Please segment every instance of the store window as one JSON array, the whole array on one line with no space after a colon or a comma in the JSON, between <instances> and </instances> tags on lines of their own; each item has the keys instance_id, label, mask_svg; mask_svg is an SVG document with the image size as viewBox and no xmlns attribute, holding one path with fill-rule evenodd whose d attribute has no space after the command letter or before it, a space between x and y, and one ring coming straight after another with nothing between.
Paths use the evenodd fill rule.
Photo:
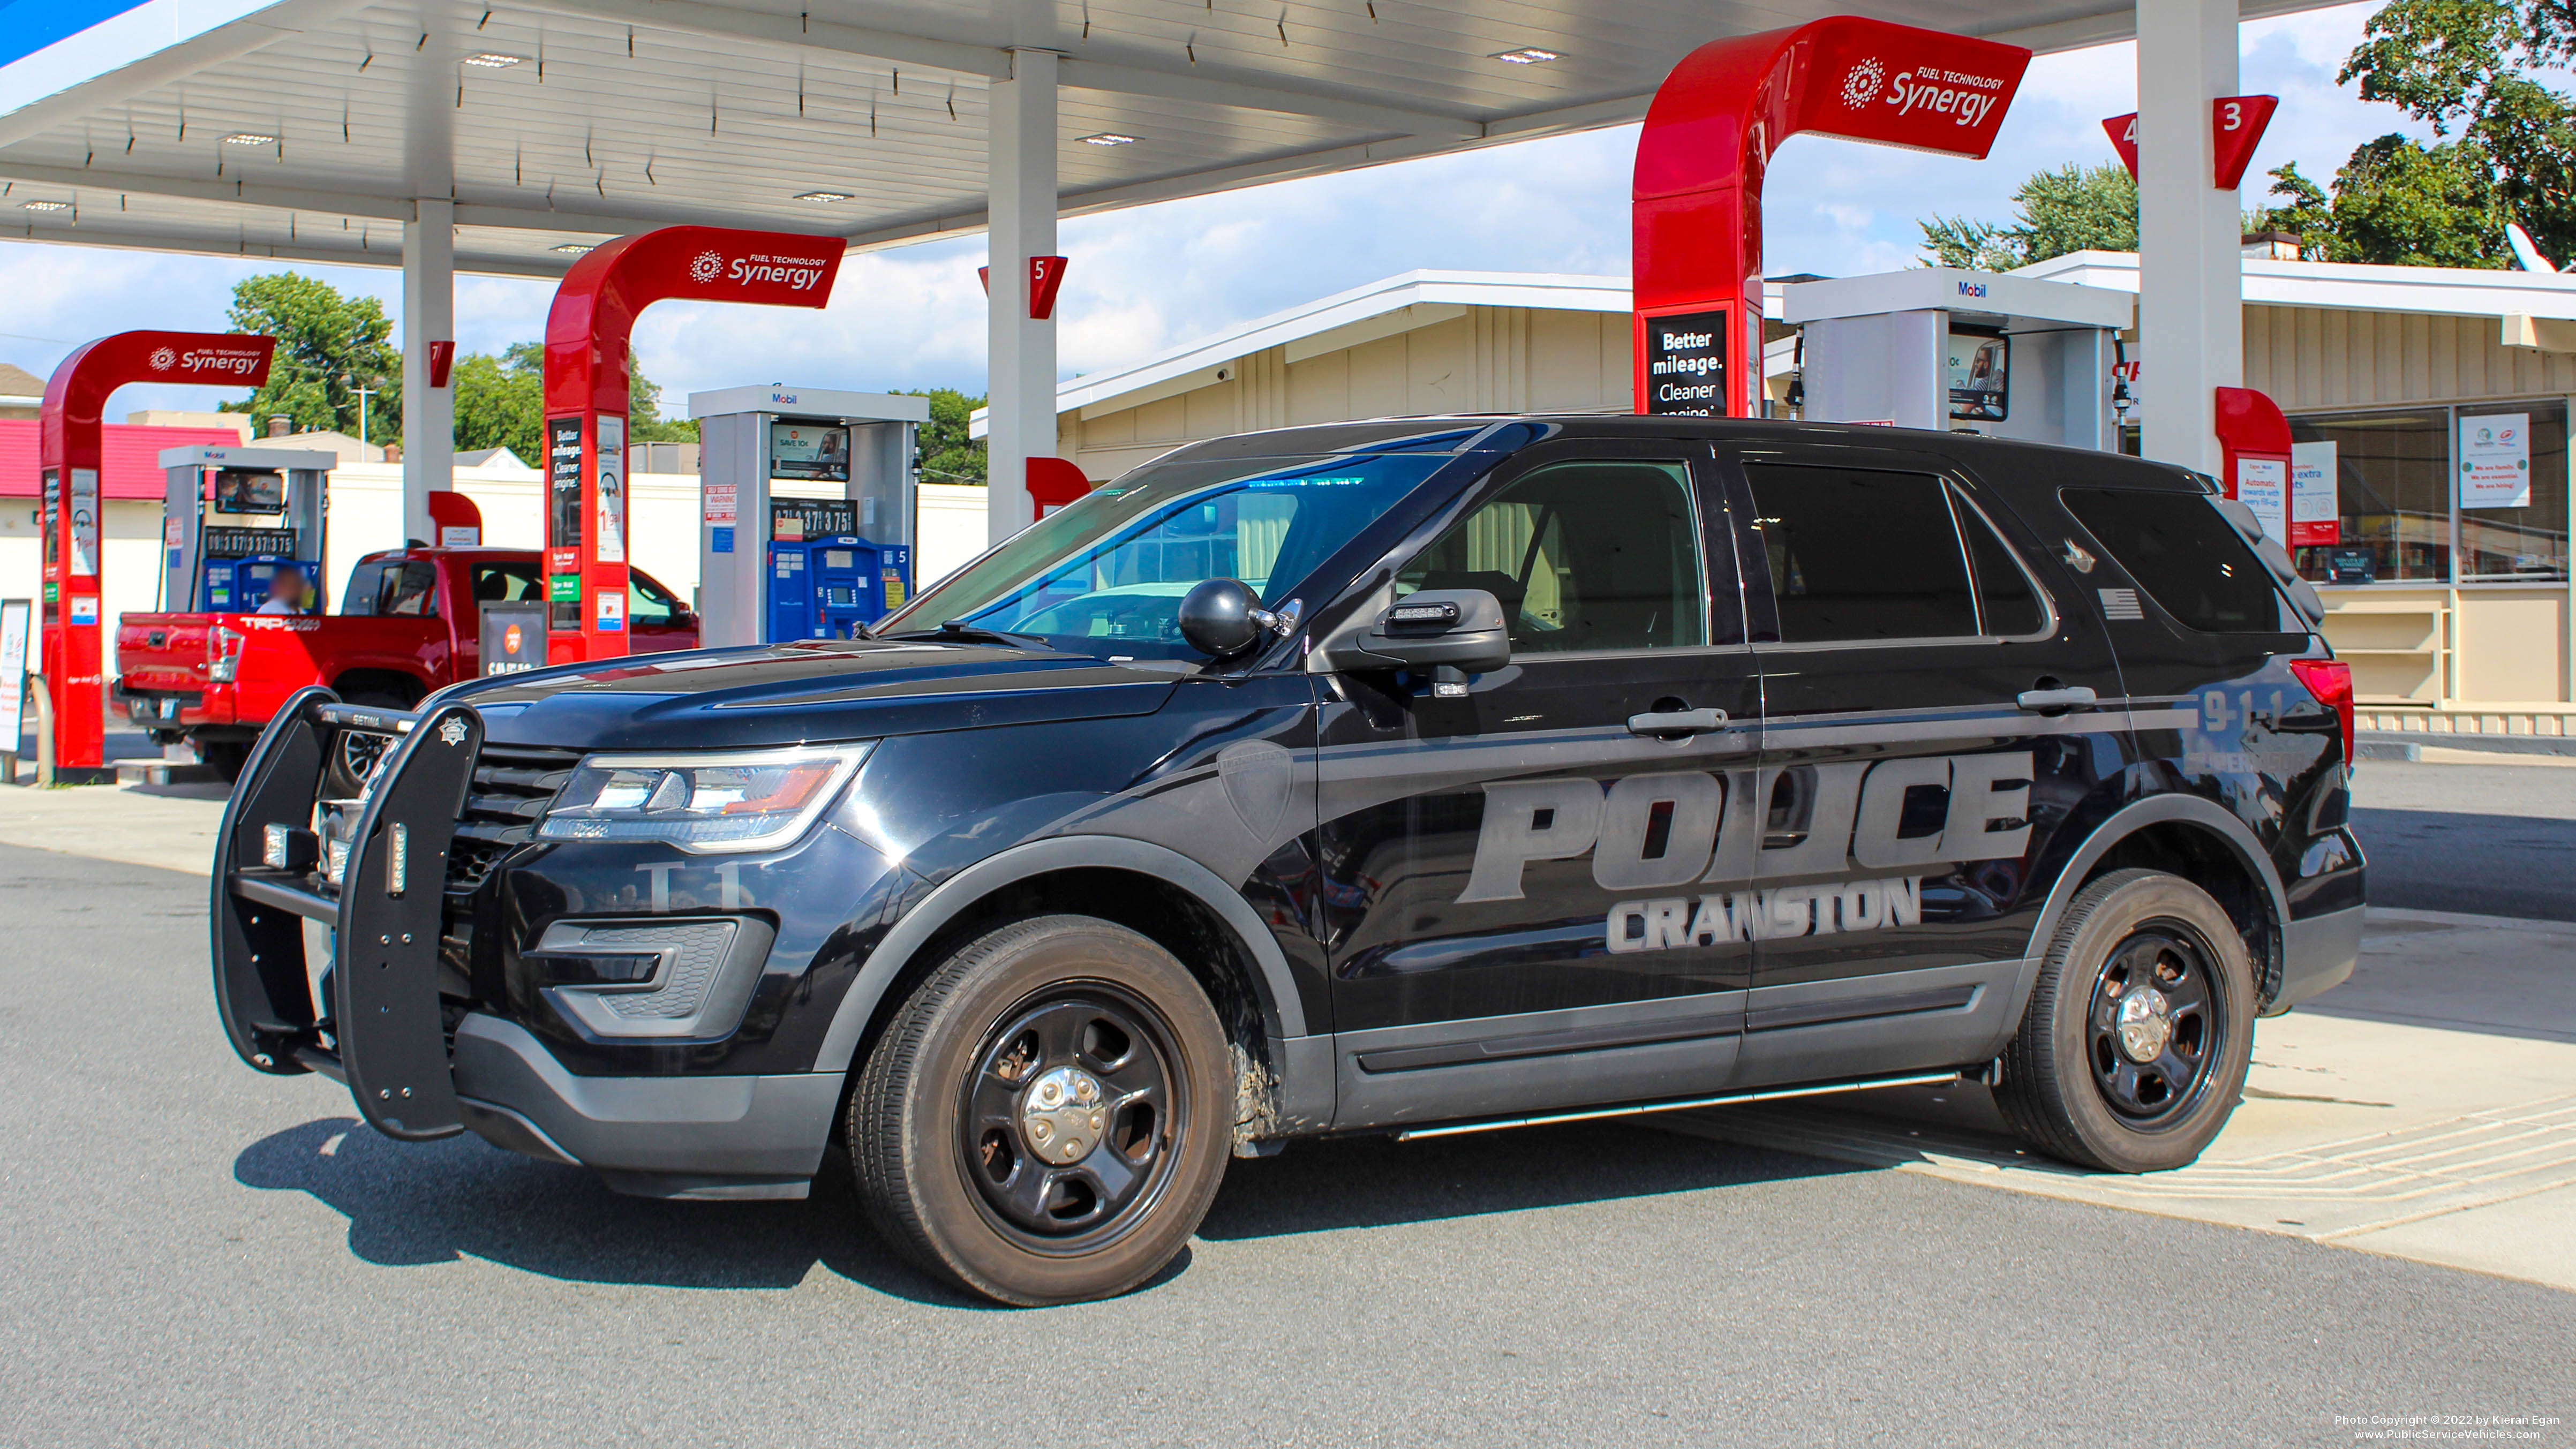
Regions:
<instances>
[{"instance_id":1,"label":"store window","mask_svg":"<svg viewBox=\"0 0 2576 1449\"><path fill-rule=\"evenodd\" d=\"M2568 418L2565 402L2524 402L2459 408L2455 454L2459 504L2458 551L2462 582L2553 581L2568 578L2569 504Z\"/></svg>"},{"instance_id":2,"label":"store window","mask_svg":"<svg viewBox=\"0 0 2576 1449\"><path fill-rule=\"evenodd\" d=\"M2296 416L2289 419L2293 441L2302 444L2331 443L2338 508L2339 539L2335 544L2302 546L2294 551L2300 573L2315 582L2444 582L2449 580L2451 543L2450 410L2434 408L2393 412Z\"/></svg>"}]
</instances>

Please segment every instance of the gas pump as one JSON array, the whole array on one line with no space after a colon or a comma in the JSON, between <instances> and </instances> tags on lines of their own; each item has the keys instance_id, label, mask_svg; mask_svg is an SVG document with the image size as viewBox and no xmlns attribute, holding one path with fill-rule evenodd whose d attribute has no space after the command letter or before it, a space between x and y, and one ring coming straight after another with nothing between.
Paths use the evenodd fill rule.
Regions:
<instances>
[{"instance_id":1,"label":"gas pump","mask_svg":"<svg viewBox=\"0 0 2576 1449\"><path fill-rule=\"evenodd\" d=\"M913 585L915 446L918 429L930 417L927 398L774 386L723 389L689 396L690 415L699 421L701 445L701 640L709 647L805 638L848 637L910 599Z\"/></svg>"},{"instance_id":2,"label":"gas pump","mask_svg":"<svg viewBox=\"0 0 2576 1449\"><path fill-rule=\"evenodd\" d=\"M2119 434L2111 402L2118 334L2132 323L2136 299L2127 292L1996 274L1933 268L1793 284L1783 289L1783 320L1803 328L1803 416L1810 421L1861 422L1972 433L2116 452Z\"/></svg>"},{"instance_id":3,"label":"gas pump","mask_svg":"<svg viewBox=\"0 0 2576 1449\"><path fill-rule=\"evenodd\" d=\"M309 612L322 612L322 565L328 472L338 461L333 454L318 451L232 447L191 447L166 450L158 456L166 479L163 607L172 612L255 612L266 599L277 573L288 568L304 573L309 590Z\"/></svg>"}]
</instances>

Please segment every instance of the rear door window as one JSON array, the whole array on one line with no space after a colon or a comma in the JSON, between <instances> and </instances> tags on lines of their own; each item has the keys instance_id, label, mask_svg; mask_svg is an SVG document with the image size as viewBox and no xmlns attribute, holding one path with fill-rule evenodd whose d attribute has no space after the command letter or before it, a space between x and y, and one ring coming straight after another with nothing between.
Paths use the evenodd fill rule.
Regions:
<instances>
[{"instance_id":1,"label":"rear door window","mask_svg":"<svg viewBox=\"0 0 2576 1449\"><path fill-rule=\"evenodd\" d=\"M1979 634L1976 599L1946 484L1931 474L1777 464L1748 464L1745 469L1755 502L1756 524L1766 552L1783 644L1812 644L1973 637Z\"/></svg>"},{"instance_id":2,"label":"rear door window","mask_svg":"<svg viewBox=\"0 0 2576 1449\"><path fill-rule=\"evenodd\" d=\"M2061 494L2068 508L2120 566L2169 615L2191 629L2208 633L2271 633L2283 631L2282 609L2268 571L2225 517L2203 495L2189 492L2134 489L2067 489Z\"/></svg>"},{"instance_id":3,"label":"rear door window","mask_svg":"<svg viewBox=\"0 0 2576 1449\"><path fill-rule=\"evenodd\" d=\"M505 560L497 562L477 563L471 569L472 586L477 604L500 602L544 601L546 596L536 563L532 560Z\"/></svg>"},{"instance_id":4,"label":"rear door window","mask_svg":"<svg viewBox=\"0 0 2576 1449\"><path fill-rule=\"evenodd\" d=\"M375 611L379 615L405 617L436 617L438 613L436 596L437 574L436 564L428 561L414 561L386 568Z\"/></svg>"}]
</instances>

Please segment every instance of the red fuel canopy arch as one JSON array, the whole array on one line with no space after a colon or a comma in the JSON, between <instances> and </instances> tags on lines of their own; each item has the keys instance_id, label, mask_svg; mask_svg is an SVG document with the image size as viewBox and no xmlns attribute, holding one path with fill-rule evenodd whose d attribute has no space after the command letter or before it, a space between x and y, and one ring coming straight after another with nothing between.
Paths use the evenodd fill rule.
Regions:
<instances>
[{"instance_id":1,"label":"red fuel canopy arch","mask_svg":"<svg viewBox=\"0 0 2576 1449\"><path fill-rule=\"evenodd\" d=\"M837 237L684 226L619 237L590 251L569 269L550 307L544 360L546 511L550 664L619 656L629 652L626 610L628 584L626 451L630 408L629 340L635 316L658 300L683 299L822 308L828 302L845 246Z\"/></svg>"},{"instance_id":2,"label":"red fuel canopy arch","mask_svg":"<svg viewBox=\"0 0 2576 1449\"><path fill-rule=\"evenodd\" d=\"M49 378L41 409L39 461L43 518L41 663L51 701L55 764L62 770L96 770L104 765L104 659L101 599L101 464L103 411L109 395L126 382L154 382L259 387L268 376L276 339L264 336L134 331L99 338L70 353Z\"/></svg>"},{"instance_id":3,"label":"red fuel canopy arch","mask_svg":"<svg viewBox=\"0 0 2576 1449\"><path fill-rule=\"evenodd\" d=\"M1633 185L1636 410L1641 413L1757 416L1762 388L1762 189L1768 158L1791 136L1805 131L1983 160L1990 148L2032 53L2026 48L1844 15L1793 28L1710 42L1686 56L1657 90L1639 138Z\"/></svg>"}]
</instances>

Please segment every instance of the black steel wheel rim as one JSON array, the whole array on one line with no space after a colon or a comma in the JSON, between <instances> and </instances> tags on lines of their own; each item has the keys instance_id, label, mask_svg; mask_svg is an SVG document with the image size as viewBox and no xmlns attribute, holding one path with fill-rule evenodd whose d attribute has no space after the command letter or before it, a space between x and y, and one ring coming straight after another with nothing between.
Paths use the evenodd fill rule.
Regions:
<instances>
[{"instance_id":1,"label":"black steel wheel rim","mask_svg":"<svg viewBox=\"0 0 2576 1449\"><path fill-rule=\"evenodd\" d=\"M1067 1257L1096 1251L1125 1234L1144 1218L1170 1182L1189 1107L1172 1032L1160 1012L1132 993L1103 981L1055 983L1004 1012L980 1042L962 1089L957 1146L961 1165L988 1220L1023 1249Z\"/></svg>"},{"instance_id":2,"label":"black steel wheel rim","mask_svg":"<svg viewBox=\"0 0 2576 1449\"><path fill-rule=\"evenodd\" d=\"M2170 1124L2188 1113L2207 1091L2222 1056L2226 1027L2223 1002L2213 978L2216 954L2199 932L2179 921L2161 919L2139 924L2110 951L2097 973L2088 1008L2086 1049L2094 1083L2105 1105L2129 1127L2151 1130Z\"/></svg>"}]
</instances>

